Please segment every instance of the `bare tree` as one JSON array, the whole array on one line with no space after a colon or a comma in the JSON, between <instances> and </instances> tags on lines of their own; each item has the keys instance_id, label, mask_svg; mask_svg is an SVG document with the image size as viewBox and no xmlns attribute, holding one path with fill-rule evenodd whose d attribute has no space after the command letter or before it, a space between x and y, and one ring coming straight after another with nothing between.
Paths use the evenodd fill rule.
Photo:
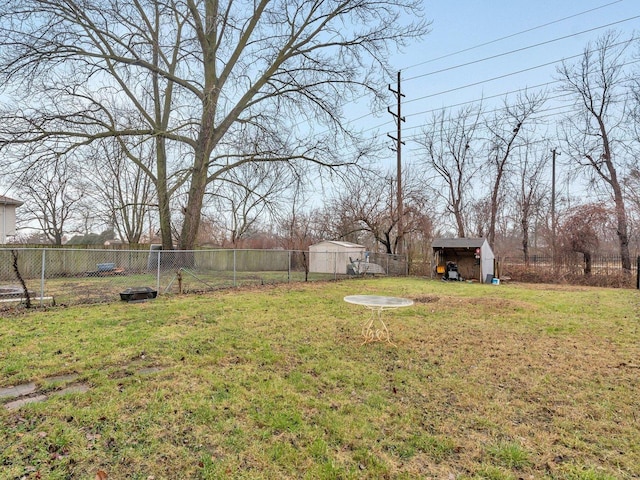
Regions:
<instances>
[{"instance_id":1,"label":"bare tree","mask_svg":"<svg viewBox=\"0 0 640 480\"><path fill-rule=\"evenodd\" d=\"M563 84L562 90L574 97L578 113L566 119L564 125L565 135L569 153L579 166L587 172L595 182L603 182L608 188L614 203L620 253L624 272L631 273L627 216L622 186L621 174L623 149L619 147L618 142L623 136L627 92L624 75L625 57L630 42L620 40L620 36L612 31L603 36L596 42L587 46L580 61L572 65L564 62L558 71Z\"/></svg>"},{"instance_id":2,"label":"bare tree","mask_svg":"<svg viewBox=\"0 0 640 480\"><path fill-rule=\"evenodd\" d=\"M18 175L15 185L24 200L23 209L29 213L30 220L38 223L40 229L50 243L62 246L63 238L73 220L76 207L83 198L83 193L75 187L74 183L79 177L78 171L61 159L48 166L42 163L38 168L32 168Z\"/></svg>"},{"instance_id":3,"label":"bare tree","mask_svg":"<svg viewBox=\"0 0 640 480\"><path fill-rule=\"evenodd\" d=\"M309 211L305 212L304 207L305 202L304 197L304 183L299 176L294 183L292 196L287 206L283 208L283 213L277 217L276 225L281 242L281 247L294 253L292 260L292 267L303 266L305 274L305 281L308 281L309 267L309 259L308 250L310 245L325 238L326 229L323 225L323 218L319 211Z\"/></svg>"},{"instance_id":4,"label":"bare tree","mask_svg":"<svg viewBox=\"0 0 640 480\"><path fill-rule=\"evenodd\" d=\"M55 155L83 147L99 138L145 137L154 142L155 167L137 163L155 185L164 247L172 247L171 200L183 185L187 190L178 238L180 248L191 249L195 244L208 185L245 163L285 162L297 159L328 169L356 162L374 146L364 144L342 126L342 103L366 93L376 94L370 86L378 83L379 74L390 70L386 62L391 48L426 34L427 26L423 21L401 22L400 14L421 18L421 0L345 0L340 2L296 0L149 0L130 2L115 0L7 0L0 8L0 77L4 93L15 99L1 116L0 145L11 145L16 158L44 143L55 146ZM323 134L310 135L305 123L324 124ZM120 114L135 108L138 118Z\"/></svg>"},{"instance_id":5,"label":"bare tree","mask_svg":"<svg viewBox=\"0 0 640 480\"><path fill-rule=\"evenodd\" d=\"M626 194L627 204L630 221L630 239L636 242L631 247L635 247L636 251L640 251L640 237L638 234L640 219L640 169L632 167L624 180L625 194Z\"/></svg>"},{"instance_id":6,"label":"bare tree","mask_svg":"<svg viewBox=\"0 0 640 480\"><path fill-rule=\"evenodd\" d=\"M338 232L338 238L359 243L367 243L366 236L370 236L371 241L383 246L385 252L390 253L394 252L394 240L393 233L397 224L397 215L393 204L394 192L393 188L394 180L370 172L370 174L352 178L344 185L331 203L330 210L334 212L334 227Z\"/></svg>"},{"instance_id":7,"label":"bare tree","mask_svg":"<svg viewBox=\"0 0 640 480\"><path fill-rule=\"evenodd\" d=\"M497 111L487 124L490 135L489 142L489 152L488 165L493 171L493 175L489 203L490 217L488 225L487 238L490 245L495 248L496 226L499 208L502 204L502 188L511 163L512 152L518 145L518 140L522 138L533 116L541 107L545 101L545 97L543 93L534 94L526 92L518 95L514 101L510 102L509 98L505 98L503 108Z\"/></svg>"},{"instance_id":8,"label":"bare tree","mask_svg":"<svg viewBox=\"0 0 640 480\"><path fill-rule=\"evenodd\" d=\"M438 197L444 200L446 211L453 216L458 237L465 237L467 232L465 216L473 194L473 184L480 167L475 160L473 145L478 140L477 135L481 111L481 107L472 105L463 108L454 114L445 110L433 115L432 119L423 129L423 137L417 141L422 147L425 164L434 171L439 181L435 191Z\"/></svg>"},{"instance_id":9,"label":"bare tree","mask_svg":"<svg viewBox=\"0 0 640 480\"><path fill-rule=\"evenodd\" d=\"M624 180L626 198L632 208L630 215L630 238L633 239L636 250L640 249L640 243L638 233L640 221L640 166L638 163L638 157L640 149L640 80L638 77L638 69L636 68L631 74L631 107L629 110L628 124L631 137L630 141L626 145L630 163L627 174ZM632 234L635 226L636 234Z\"/></svg>"},{"instance_id":10,"label":"bare tree","mask_svg":"<svg viewBox=\"0 0 640 480\"><path fill-rule=\"evenodd\" d=\"M476 200L471 203L471 207L465 213L466 234L475 237L486 237L489 230L489 226L491 222L491 201L490 197L486 196Z\"/></svg>"},{"instance_id":11,"label":"bare tree","mask_svg":"<svg viewBox=\"0 0 640 480\"><path fill-rule=\"evenodd\" d=\"M549 160L548 149L543 151L530 147L517 149L515 156L515 173L512 177L510 183L513 194L511 198L514 208L515 222L519 228L522 248L525 264L529 263L530 242L532 223L541 213L546 195L547 187L545 183L545 174Z\"/></svg>"},{"instance_id":12,"label":"bare tree","mask_svg":"<svg viewBox=\"0 0 640 480\"><path fill-rule=\"evenodd\" d=\"M405 169L403 193L404 202L403 215L403 231L401 235L397 231L398 215L394 178L371 171L358 177L353 177L340 188L338 193L329 207L334 216L333 224L338 238L374 245L381 246L385 253L397 253L399 240L403 237L411 242L412 236L431 235L431 219L427 214L429 203L428 194L418 176L412 175L410 167Z\"/></svg>"},{"instance_id":13,"label":"bare tree","mask_svg":"<svg viewBox=\"0 0 640 480\"><path fill-rule=\"evenodd\" d=\"M268 216L273 215L285 199L285 194L291 183L287 170L284 165L276 163L247 163L232 170L224 177L224 181L218 182L215 190L207 192L211 199L211 208L218 213L220 224L227 233L228 240L234 247L249 232Z\"/></svg>"},{"instance_id":14,"label":"bare tree","mask_svg":"<svg viewBox=\"0 0 640 480\"><path fill-rule=\"evenodd\" d=\"M94 143L94 149L88 161L92 168L87 173L89 184L87 194L93 198L93 211L103 219L104 223L113 227L119 238L130 244L140 243L141 238L147 227L147 221L150 210L157 207L150 178L139 168L138 164L146 164L149 168L153 158L152 146L150 142L140 142L135 145L123 145L121 140L113 139L106 139ZM136 152L136 162L129 161L128 157Z\"/></svg>"}]
</instances>

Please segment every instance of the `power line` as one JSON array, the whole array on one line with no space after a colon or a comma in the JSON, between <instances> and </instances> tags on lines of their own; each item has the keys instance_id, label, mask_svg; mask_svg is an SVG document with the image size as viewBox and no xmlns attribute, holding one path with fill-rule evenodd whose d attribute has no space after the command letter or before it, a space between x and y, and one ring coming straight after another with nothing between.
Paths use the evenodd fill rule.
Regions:
<instances>
[{"instance_id":1,"label":"power line","mask_svg":"<svg viewBox=\"0 0 640 480\"><path fill-rule=\"evenodd\" d=\"M621 2L624 0L618 0L606 4L565 17L549 22L518 32L470 47L447 54L428 60L419 63L404 67L403 70L408 70L412 68L453 56L483 47L533 31L583 15Z\"/></svg>"},{"instance_id":2,"label":"power line","mask_svg":"<svg viewBox=\"0 0 640 480\"><path fill-rule=\"evenodd\" d=\"M582 107L573 105L573 101L569 105L566 103L559 105L552 106L536 111L530 118L531 121L539 121L549 117L554 117L577 113L584 111ZM547 99L548 100L555 100L573 95L570 93L563 93ZM618 101L626 97L626 93L621 93L612 97L612 101ZM419 134L414 133L404 137L408 141L415 141ZM503 108L499 107L494 109L482 112L485 115L498 112ZM406 128L405 130L412 131L418 129L423 128L424 124ZM487 127L489 120L484 120L477 123L478 127ZM387 125L387 123L365 130L366 131L376 128L380 128ZM442 109L433 109L431 112L444 110ZM447 127L442 132L448 132Z\"/></svg>"},{"instance_id":3,"label":"power line","mask_svg":"<svg viewBox=\"0 0 640 480\"><path fill-rule=\"evenodd\" d=\"M585 52L575 55L558 59L531 67L500 75L483 80L467 84L431 94L409 100L404 103L411 103L433 97L475 86L516 75L534 70L540 68L552 65L558 64L564 61L573 59L583 57ZM624 41L611 45L612 48L628 42ZM637 40L637 37L632 37L629 41L633 41Z\"/></svg>"},{"instance_id":4,"label":"power line","mask_svg":"<svg viewBox=\"0 0 640 480\"><path fill-rule=\"evenodd\" d=\"M562 18L506 36L477 45L430 60L402 68L401 70L407 70L433 61L452 56L468 51L476 49L483 46L491 44L541 28L589 13L621 2L624 0L618 0ZM355 122L376 114L382 113L386 110L380 109L349 120L349 122ZM365 97L364 95L352 100L357 101ZM595 29L607 27L605 26L595 27ZM565 38L569 38L572 36L570 35ZM414 101L413 99L406 103ZM420 78L419 77L410 77L413 78ZM625 19L620 22L626 21Z\"/></svg>"},{"instance_id":5,"label":"power line","mask_svg":"<svg viewBox=\"0 0 640 480\"><path fill-rule=\"evenodd\" d=\"M475 99L430 109L404 115L407 117L412 117L449 109L456 107L483 102L483 101L501 97L506 97L510 95L527 91L533 91L539 88L548 86L563 81L561 80L555 80L548 82L505 92L500 93ZM364 133L390 124L389 120L383 123L360 131ZM559 96L555 97L550 97L551 100L561 97ZM360 119L364 118L370 114L359 118ZM497 107L494 111L500 110ZM417 127L408 127L412 129ZM491 113L492 111L486 112Z\"/></svg>"},{"instance_id":6,"label":"power line","mask_svg":"<svg viewBox=\"0 0 640 480\"><path fill-rule=\"evenodd\" d=\"M407 78L406 81L409 81L444 72L479 63L498 58L541 46L546 45L587 33L610 27L622 23L640 18L640 15L638 15L604 25L592 28L571 34L567 35L524 47L501 53L487 57L448 67L423 74Z\"/></svg>"},{"instance_id":7,"label":"power line","mask_svg":"<svg viewBox=\"0 0 640 480\"><path fill-rule=\"evenodd\" d=\"M436 111L445 110L453 107L482 102L483 100L506 96L510 94L533 90L534 89L562 82L562 79L552 81L540 84L534 86L497 94L490 96L446 106L431 109L420 112L407 114L404 116L409 117L431 113ZM480 84L520 73L540 67L540 65L535 67L506 74L486 80L462 86L410 100L406 101L406 104L459 90ZM541 66L547 66L551 64L556 64L564 60L581 57L584 53L569 57L544 64ZM366 132L389 125L389 121L363 130L361 132ZM624 63L622 66L632 65L640 62L640 60L633 61ZM370 113L351 121L362 119L372 115L372 113ZM555 97L551 97L551 100L556 99L569 94L563 94ZM413 128L420 128L418 127L408 127L409 130Z\"/></svg>"},{"instance_id":8,"label":"power line","mask_svg":"<svg viewBox=\"0 0 640 480\"><path fill-rule=\"evenodd\" d=\"M407 100L403 103L408 104L450 93L491 82L552 65L560 64L561 62L582 57L586 53L583 52L578 54L567 57L560 58L555 60L534 66L471 83L419 97ZM561 80L556 80L530 87L527 87L507 93L516 93L537 88L555 83L561 82ZM359 117L349 120L350 123L364 119L384 111L380 109L375 111L367 113ZM628 42L637 40L639 37L632 37L631 39L613 44L612 48ZM506 94L498 94L483 98L485 99L495 98ZM634 63L638 61L630 62L623 64L626 65ZM459 104L473 103L475 101L470 101ZM413 116L416 114L409 114L405 116ZM639 16L632 18L640 18ZM481 101L481 98L476 101ZM363 131L371 130L369 129Z\"/></svg>"},{"instance_id":9,"label":"power line","mask_svg":"<svg viewBox=\"0 0 640 480\"><path fill-rule=\"evenodd\" d=\"M455 107L477 103L481 103L486 100L501 97L507 97L515 93L529 92L533 91L537 88L564 82L564 79L558 79L553 81L533 86L501 93L486 97L482 97L477 99L444 106L437 108L432 108L428 110L406 114L406 117L413 117L439 111L451 109ZM553 96L544 98L546 102L563 98L572 95L571 91ZM626 62L622 66L632 65L640 62L640 60L634 60L636 61ZM490 113L498 111L502 108L499 107L484 113ZM627 82L634 82L631 79Z\"/></svg>"},{"instance_id":10,"label":"power line","mask_svg":"<svg viewBox=\"0 0 640 480\"><path fill-rule=\"evenodd\" d=\"M582 57L586 52L549 62L486 79L481 81L475 82L416 98L411 99L406 101L407 104L442 95L516 75L577 58ZM608 27L635 19L640 18L640 15L621 20L573 34L550 40L534 45L474 61L464 65L472 64L479 63L488 59L495 58L538 46L548 44L559 40L573 37L585 33ZM563 80L554 80L552 81L503 93L493 95L476 100L481 101L520 92L550 86ZM463 102L438 109L434 109L413 113L406 115L415 117L419 115L439 110L476 102L472 100L473 101ZM555 23L618 3L623 0L619 0L599 7L552 22L543 25ZM348 121L349 124L375 115L384 111L381 109L366 114ZM369 131L386 127L391 123L385 122L381 124L361 130L362 133ZM411 77L411 79L415 79L428 75L458 68L462 65L459 65L428 74ZM534 30L541 27L534 27L523 32ZM423 62L406 68L409 68L429 62ZM462 50L464 51L471 50L478 47L478 46ZM638 38L632 37L629 41L633 41ZM497 40L485 43L494 43L502 39ZM504 39L518 34L502 37ZM409 127L409 130L421 127ZM621 42L615 45L620 45L627 42ZM560 98L561 96L551 98L554 99ZM550 109L546 109L543 111L550 111ZM555 110L560 107L554 107ZM451 56L452 54L444 56Z\"/></svg>"}]
</instances>

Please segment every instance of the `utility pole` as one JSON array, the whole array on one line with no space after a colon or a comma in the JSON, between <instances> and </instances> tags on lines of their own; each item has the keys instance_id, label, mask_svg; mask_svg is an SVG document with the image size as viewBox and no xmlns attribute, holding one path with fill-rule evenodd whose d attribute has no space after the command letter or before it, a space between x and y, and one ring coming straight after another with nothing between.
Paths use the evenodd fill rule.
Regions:
<instances>
[{"instance_id":1,"label":"utility pole","mask_svg":"<svg viewBox=\"0 0 640 480\"><path fill-rule=\"evenodd\" d=\"M405 96L401 91L401 71L397 72L397 90L394 90L389 84L388 89L395 94L397 101L397 112L393 112L388 106L388 111L395 119L397 127L397 137L387 134L395 143L395 150L397 154L397 205L398 219L397 226L398 230L397 247L396 253L401 254L404 252L403 245L404 242L403 237L403 205L402 182L402 167L401 169L402 160L401 147L404 143L401 138L401 124L405 119L401 114L401 98Z\"/></svg>"},{"instance_id":2,"label":"utility pole","mask_svg":"<svg viewBox=\"0 0 640 480\"><path fill-rule=\"evenodd\" d=\"M552 253L553 257L552 261L555 266L556 257L556 209L555 205L556 197L556 190L555 186L556 182L556 157L562 154L557 152L557 148L554 147L552 150L552 182L551 205L551 219L552 241Z\"/></svg>"}]
</instances>

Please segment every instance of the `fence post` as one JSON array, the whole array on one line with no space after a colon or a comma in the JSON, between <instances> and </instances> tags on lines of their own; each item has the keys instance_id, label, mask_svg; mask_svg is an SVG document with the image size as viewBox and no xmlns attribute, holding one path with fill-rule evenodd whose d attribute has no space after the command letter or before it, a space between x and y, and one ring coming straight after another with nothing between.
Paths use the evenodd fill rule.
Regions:
<instances>
[{"instance_id":1,"label":"fence post","mask_svg":"<svg viewBox=\"0 0 640 480\"><path fill-rule=\"evenodd\" d=\"M46 248L42 248L42 260L41 275L40 296L40 306L42 307L44 299L44 288L45 278L46 252Z\"/></svg>"},{"instance_id":2,"label":"fence post","mask_svg":"<svg viewBox=\"0 0 640 480\"><path fill-rule=\"evenodd\" d=\"M158 254L157 259L157 279L156 290L159 294L160 290L160 275L161 267L160 269L161 261L161 256L162 250L157 250Z\"/></svg>"},{"instance_id":3,"label":"fence post","mask_svg":"<svg viewBox=\"0 0 640 480\"><path fill-rule=\"evenodd\" d=\"M235 287L237 286L236 271L236 249L234 249L233 252L233 286Z\"/></svg>"},{"instance_id":4,"label":"fence post","mask_svg":"<svg viewBox=\"0 0 640 480\"><path fill-rule=\"evenodd\" d=\"M287 278L289 284L291 280L291 259L292 253L290 249L288 252L288 276Z\"/></svg>"},{"instance_id":5,"label":"fence post","mask_svg":"<svg viewBox=\"0 0 640 480\"><path fill-rule=\"evenodd\" d=\"M637 259L637 289L640 289L640 256L638 256Z\"/></svg>"}]
</instances>

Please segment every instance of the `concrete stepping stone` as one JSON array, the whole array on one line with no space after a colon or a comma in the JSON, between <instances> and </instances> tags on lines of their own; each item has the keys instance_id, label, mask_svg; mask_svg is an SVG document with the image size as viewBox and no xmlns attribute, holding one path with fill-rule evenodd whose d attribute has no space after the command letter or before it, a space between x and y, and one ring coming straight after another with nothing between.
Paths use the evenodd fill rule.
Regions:
<instances>
[{"instance_id":1,"label":"concrete stepping stone","mask_svg":"<svg viewBox=\"0 0 640 480\"><path fill-rule=\"evenodd\" d=\"M66 374L49 377L48 377L42 380L44 381L53 383L58 382L67 382L72 381L78 378L79 376L80 375L74 373L72 374Z\"/></svg>"},{"instance_id":2,"label":"concrete stepping stone","mask_svg":"<svg viewBox=\"0 0 640 480\"><path fill-rule=\"evenodd\" d=\"M31 383L8 387L0 389L0 398L15 397L19 397L29 395L33 393L38 389L35 383L31 382Z\"/></svg>"},{"instance_id":3,"label":"concrete stepping stone","mask_svg":"<svg viewBox=\"0 0 640 480\"><path fill-rule=\"evenodd\" d=\"M47 399L47 395L39 395L37 396L29 397L16 400L5 404L4 408L8 410L14 410L19 408L27 404L41 402Z\"/></svg>"},{"instance_id":4,"label":"concrete stepping stone","mask_svg":"<svg viewBox=\"0 0 640 480\"><path fill-rule=\"evenodd\" d=\"M14 410L31 403L42 402L49 397L44 394L34 395L37 391L37 385L33 382L29 383L0 389L0 399L5 398L17 398L17 399L4 404L4 408L8 410ZM84 393L90 390L90 385L82 383L76 383L67 386L61 390L50 392L50 395L62 395L76 393ZM51 382L71 381L77 378L78 374L70 374L53 377L50 377L44 380Z\"/></svg>"},{"instance_id":5,"label":"concrete stepping stone","mask_svg":"<svg viewBox=\"0 0 640 480\"><path fill-rule=\"evenodd\" d=\"M61 390L50 393L53 395L61 395L75 393L85 393L90 390L90 386L82 383L72 384Z\"/></svg>"}]
</instances>

